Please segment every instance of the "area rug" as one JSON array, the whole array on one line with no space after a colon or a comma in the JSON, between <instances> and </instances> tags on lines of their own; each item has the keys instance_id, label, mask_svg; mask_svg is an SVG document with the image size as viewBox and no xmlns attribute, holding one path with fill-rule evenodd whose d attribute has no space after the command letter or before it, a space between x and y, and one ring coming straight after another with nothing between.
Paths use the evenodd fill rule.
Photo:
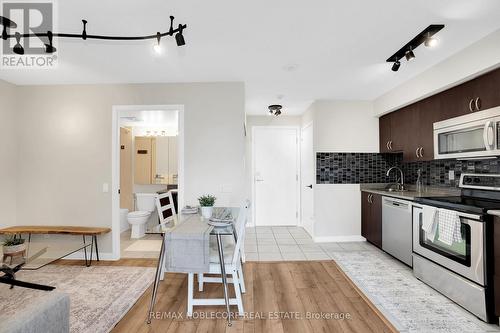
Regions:
<instances>
[{"instance_id":1,"label":"area rug","mask_svg":"<svg viewBox=\"0 0 500 333\"><path fill-rule=\"evenodd\" d=\"M162 241L163 240L137 240L125 249L124 251L129 252L131 251L136 252L149 252L156 251L159 253L161 249Z\"/></svg>"},{"instance_id":2,"label":"area rug","mask_svg":"<svg viewBox=\"0 0 500 333\"><path fill-rule=\"evenodd\" d=\"M481 332L499 332L499 326L486 324L447 298L414 277L412 270L387 254L373 247L373 250L333 252L329 253L335 261L349 277L400 332L422 333Z\"/></svg>"},{"instance_id":3,"label":"area rug","mask_svg":"<svg viewBox=\"0 0 500 333\"><path fill-rule=\"evenodd\" d=\"M20 271L16 277L21 280L55 286L57 292L67 293L70 298L70 333L102 333L109 332L137 301L154 280L155 269L142 267L125 267L93 266L89 267L77 266L49 265L38 270L32 271ZM10 291L7 285L0 285L0 305L3 313L19 311L19 304L32 304L38 297L43 297L46 292L16 287Z\"/></svg>"}]
</instances>

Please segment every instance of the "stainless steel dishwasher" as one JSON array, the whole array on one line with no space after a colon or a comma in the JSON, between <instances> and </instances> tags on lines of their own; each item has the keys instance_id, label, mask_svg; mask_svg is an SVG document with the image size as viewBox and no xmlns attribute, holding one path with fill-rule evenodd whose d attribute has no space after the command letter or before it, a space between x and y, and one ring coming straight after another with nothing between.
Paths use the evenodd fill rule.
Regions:
<instances>
[{"instance_id":1,"label":"stainless steel dishwasher","mask_svg":"<svg viewBox=\"0 0 500 333\"><path fill-rule=\"evenodd\" d=\"M410 201L403 200L389 197L382 197L382 249L407 265L412 266L412 206Z\"/></svg>"}]
</instances>

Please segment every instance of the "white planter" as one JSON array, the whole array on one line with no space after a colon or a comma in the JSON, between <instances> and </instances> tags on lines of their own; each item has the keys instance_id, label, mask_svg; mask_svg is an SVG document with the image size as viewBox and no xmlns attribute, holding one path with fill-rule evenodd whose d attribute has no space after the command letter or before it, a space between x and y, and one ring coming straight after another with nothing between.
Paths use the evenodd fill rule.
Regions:
<instances>
[{"instance_id":1,"label":"white planter","mask_svg":"<svg viewBox=\"0 0 500 333\"><path fill-rule=\"evenodd\" d=\"M12 246L3 246L3 253L6 254L11 254L20 252L25 250L26 248L26 243L21 244Z\"/></svg>"},{"instance_id":2,"label":"white planter","mask_svg":"<svg viewBox=\"0 0 500 333\"><path fill-rule=\"evenodd\" d=\"M201 207L201 213L203 217L207 219L211 217L212 217L213 211L213 207L209 206L211 207Z\"/></svg>"}]
</instances>

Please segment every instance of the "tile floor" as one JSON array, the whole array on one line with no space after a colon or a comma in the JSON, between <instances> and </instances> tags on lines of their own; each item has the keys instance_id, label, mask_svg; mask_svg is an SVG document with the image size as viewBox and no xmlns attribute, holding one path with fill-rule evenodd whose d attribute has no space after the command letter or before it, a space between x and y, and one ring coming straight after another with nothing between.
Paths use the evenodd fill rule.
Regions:
<instances>
[{"instance_id":1,"label":"tile floor","mask_svg":"<svg viewBox=\"0 0 500 333\"><path fill-rule=\"evenodd\" d=\"M133 251L127 251L127 247L128 248L139 240L130 238L130 230L127 230L121 233L120 238L121 258L159 258L159 251L154 251L140 250L140 247ZM155 242L159 240L161 241L161 236L157 235L144 235L146 236L140 239L142 241L146 241L150 240ZM149 249L149 246L144 247Z\"/></svg>"},{"instance_id":2,"label":"tile floor","mask_svg":"<svg viewBox=\"0 0 500 333\"><path fill-rule=\"evenodd\" d=\"M342 251L353 251L366 250L375 247L365 242L333 243L314 243L309 234L302 227L250 227L246 229L245 246L245 250L246 260L253 261L287 261L310 260L328 260L332 258L332 253Z\"/></svg>"}]
</instances>

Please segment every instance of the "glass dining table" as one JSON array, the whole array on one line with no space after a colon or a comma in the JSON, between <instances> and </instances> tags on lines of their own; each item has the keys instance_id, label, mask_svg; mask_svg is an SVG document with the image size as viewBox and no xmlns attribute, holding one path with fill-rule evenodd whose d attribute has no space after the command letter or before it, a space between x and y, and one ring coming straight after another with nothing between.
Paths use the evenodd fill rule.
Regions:
<instances>
[{"instance_id":1,"label":"glass dining table","mask_svg":"<svg viewBox=\"0 0 500 333\"><path fill-rule=\"evenodd\" d=\"M162 244L157 266L148 315L147 323L150 324L154 313L154 307L156 299L160 277L162 273L162 265L164 265L166 248L165 243L166 233L175 232L175 228L181 224L188 223L198 220L195 222L203 221L209 224L210 220L202 217L200 213L188 214L183 214L182 212L174 216L172 220L165 224L155 223L150 221L146 226L146 234L156 234L162 236ZM228 326L231 326L230 306L228 290L228 286L225 268L223 244L223 240L222 236L232 236L236 243L237 237L234 226L234 222L237 218L239 213L239 208L233 207L217 207L216 210L231 210L232 222L225 226L214 226L209 235L216 237L218 253L223 285L224 297L227 314Z\"/></svg>"}]
</instances>

